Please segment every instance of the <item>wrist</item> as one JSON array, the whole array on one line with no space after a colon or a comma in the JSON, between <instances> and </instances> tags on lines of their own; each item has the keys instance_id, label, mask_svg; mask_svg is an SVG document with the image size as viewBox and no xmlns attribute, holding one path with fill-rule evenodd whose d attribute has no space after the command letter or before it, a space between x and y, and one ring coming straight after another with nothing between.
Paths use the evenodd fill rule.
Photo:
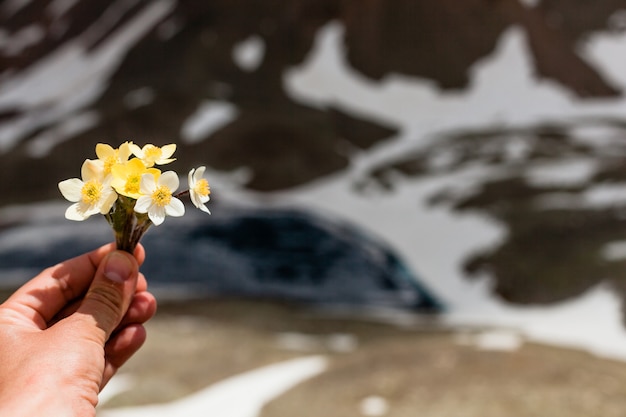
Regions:
<instances>
[{"instance_id":1,"label":"wrist","mask_svg":"<svg viewBox=\"0 0 626 417\"><path fill-rule=\"evenodd\" d=\"M67 398L62 387L49 385L43 386L39 386L36 384L30 384L27 389L9 396L3 395L0 399L0 416L23 417L95 417L95 407L87 400L80 401L75 398Z\"/></svg>"}]
</instances>

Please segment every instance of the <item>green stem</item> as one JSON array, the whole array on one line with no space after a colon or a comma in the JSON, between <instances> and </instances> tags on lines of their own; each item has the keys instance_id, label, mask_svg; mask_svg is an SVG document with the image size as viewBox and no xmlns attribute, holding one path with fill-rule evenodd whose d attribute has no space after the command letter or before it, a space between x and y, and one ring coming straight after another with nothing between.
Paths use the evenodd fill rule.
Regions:
<instances>
[{"instance_id":1,"label":"green stem","mask_svg":"<svg viewBox=\"0 0 626 417\"><path fill-rule=\"evenodd\" d=\"M135 200L124 196L120 195L111 212L105 216L112 226L114 232L117 249L133 254L137 245L144 234L152 224L150 220L146 214L141 214L134 211Z\"/></svg>"}]
</instances>

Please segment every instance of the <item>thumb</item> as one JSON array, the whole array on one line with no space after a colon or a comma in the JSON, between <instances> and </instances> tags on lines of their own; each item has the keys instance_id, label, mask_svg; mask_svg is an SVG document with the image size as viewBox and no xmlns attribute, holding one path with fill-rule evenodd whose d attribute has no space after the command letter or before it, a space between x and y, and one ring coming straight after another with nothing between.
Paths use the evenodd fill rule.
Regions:
<instances>
[{"instance_id":1,"label":"thumb","mask_svg":"<svg viewBox=\"0 0 626 417\"><path fill-rule=\"evenodd\" d=\"M77 311L78 315L91 318L95 321L97 327L101 329L103 338L102 343L104 344L125 315L136 289L138 274L138 265L136 259L131 255L122 251L113 251L106 256L100 264L97 270L93 281L81 305Z\"/></svg>"}]
</instances>

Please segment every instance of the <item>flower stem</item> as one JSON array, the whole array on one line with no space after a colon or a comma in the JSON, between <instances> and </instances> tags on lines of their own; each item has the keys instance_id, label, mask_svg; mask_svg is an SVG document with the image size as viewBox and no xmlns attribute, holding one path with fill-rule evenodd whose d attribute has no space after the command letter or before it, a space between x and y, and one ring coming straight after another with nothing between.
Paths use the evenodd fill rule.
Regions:
<instances>
[{"instance_id":1,"label":"flower stem","mask_svg":"<svg viewBox=\"0 0 626 417\"><path fill-rule=\"evenodd\" d=\"M134 200L124 196L119 196L110 213L106 215L107 219L113 228L114 232L117 249L133 254L136 247L142 237L152 223L146 214L142 214L134 212Z\"/></svg>"}]
</instances>

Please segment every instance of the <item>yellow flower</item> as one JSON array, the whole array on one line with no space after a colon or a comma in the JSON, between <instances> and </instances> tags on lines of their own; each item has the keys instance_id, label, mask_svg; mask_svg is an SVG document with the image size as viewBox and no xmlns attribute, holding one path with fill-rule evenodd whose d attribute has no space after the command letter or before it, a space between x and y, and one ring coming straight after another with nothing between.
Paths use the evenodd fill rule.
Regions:
<instances>
[{"instance_id":1,"label":"yellow flower","mask_svg":"<svg viewBox=\"0 0 626 417\"><path fill-rule=\"evenodd\" d=\"M155 168L148 168L138 159L134 158L123 164L115 164L112 168L112 177L111 185L119 194L136 199L141 196L140 185L142 175L147 174L151 174L155 179L159 177L160 171Z\"/></svg>"},{"instance_id":2,"label":"yellow flower","mask_svg":"<svg viewBox=\"0 0 626 417\"><path fill-rule=\"evenodd\" d=\"M105 176L111 173L112 167L116 164L127 162L131 154L131 148L132 142L126 141L117 149L113 149L109 144L98 143L95 150L98 157L98 161L102 164L102 168Z\"/></svg>"},{"instance_id":3,"label":"yellow flower","mask_svg":"<svg viewBox=\"0 0 626 417\"><path fill-rule=\"evenodd\" d=\"M142 196L138 198L134 210L139 213L147 213L150 220L156 225L160 225L164 220L166 215L177 217L183 216L185 211L184 204L177 198L172 195L179 185L179 180L177 174L172 171L167 171L156 179L152 175L144 174L141 179L141 190Z\"/></svg>"},{"instance_id":4,"label":"yellow flower","mask_svg":"<svg viewBox=\"0 0 626 417\"><path fill-rule=\"evenodd\" d=\"M206 206L205 203L210 200L210 187L208 181L202 177L206 169L205 165L191 170L188 175L189 192L191 200L195 207L209 214L211 213Z\"/></svg>"},{"instance_id":5,"label":"yellow flower","mask_svg":"<svg viewBox=\"0 0 626 417\"><path fill-rule=\"evenodd\" d=\"M173 162L175 159L170 158L174 153L176 149L176 144L171 144L160 147L151 144L147 144L142 148L134 144L130 144L130 148L133 154L143 161L146 167L151 167L156 164L159 165L167 164Z\"/></svg>"},{"instance_id":6,"label":"yellow flower","mask_svg":"<svg viewBox=\"0 0 626 417\"><path fill-rule=\"evenodd\" d=\"M70 220L81 221L86 219L92 215L97 213L106 214L110 211L117 198L117 195L110 185L111 180L110 176L103 177L101 167L93 161L87 159L83 164L81 170L81 175L82 179L74 178L62 181L58 185L59 189L64 197L69 201L74 203L66 210L65 217Z\"/></svg>"}]
</instances>

